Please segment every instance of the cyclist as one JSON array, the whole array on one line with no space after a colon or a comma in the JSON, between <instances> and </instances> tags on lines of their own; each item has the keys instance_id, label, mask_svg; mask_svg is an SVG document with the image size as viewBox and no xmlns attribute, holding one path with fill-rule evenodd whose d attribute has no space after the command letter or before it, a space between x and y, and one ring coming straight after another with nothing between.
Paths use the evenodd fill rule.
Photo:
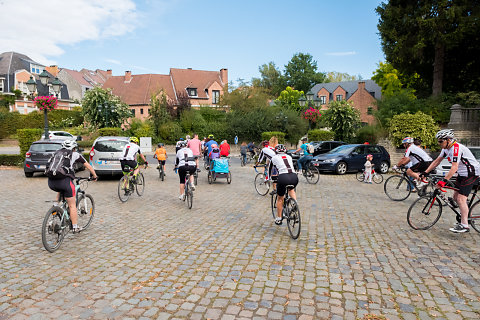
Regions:
<instances>
[{"instance_id":1,"label":"cyclist","mask_svg":"<svg viewBox=\"0 0 480 320\"><path fill-rule=\"evenodd\" d=\"M469 209L467 203L467 198L473 188L474 184L478 183L480 172L480 165L469 149L456 141L453 130L449 129L445 129L437 132L436 137L440 146L442 149L439 156L435 159L425 171L421 173L421 176L425 176L439 165L441 161L446 157L452 165L450 171L445 175L444 179L438 182L437 187L445 187L446 181L450 179L457 173L455 185L458 190L454 192L454 199L457 203L460 209L461 215L461 222L448 230L458 233L469 232L468 217Z\"/></svg>"},{"instance_id":2,"label":"cyclist","mask_svg":"<svg viewBox=\"0 0 480 320\"><path fill-rule=\"evenodd\" d=\"M211 134L208 136L209 140L205 143L205 148L207 151L207 156L210 154L212 150L212 146L215 145L218 147L218 143L214 140L214 136L215 135ZM210 159L207 157L208 165L209 167L210 163Z\"/></svg>"},{"instance_id":3,"label":"cyclist","mask_svg":"<svg viewBox=\"0 0 480 320\"><path fill-rule=\"evenodd\" d=\"M145 157L141 152L139 145L138 147L139 139L136 137L130 137L129 140L130 142L124 146L123 151L123 156L119 158L122 170L126 172L125 167L129 167L134 169L134 178L136 178L140 169L137 162L137 153L140 155L146 165L149 165Z\"/></svg>"},{"instance_id":4,"label":"cyclist","mask_svg":"<svg viewBox=\"0 0 480 320\"><path fill-rule=\"evenodd\" d=\"M196 169L196 165L193 153L187 146L187 141L183 141L179 145L181 149L177 152L176 157L175 164L175 168L174 170L178 169L178 173L180 180L180 194L179 199L183 200L185 196L184 192L185 186L185 180L187 172L191 174L190 177L190 183L192 190L195 190L194 182L194 178L193 174L195 173Z\"/></svg>"},{"instance_id":5,"label":"cyclist","mask_svg":"<svg viewBox=\"0 0 480 320\"><path fill-rule=\"evenodd\" d=\"M286 154L287 148L282 144L278 144L275 148L276 155L273 156L271 160L273 166L275 167L279 174L277 182L277 216L275 219L275 224L280 225L282 224L282 212L284 197L287 189L286 188L289 184L295 187L298 183L298 177L294 170L293 162L291 156ZM294 189L291 189L289 192L290 197L296 200L296 194Z\"/></svg>"},{"instance_id":6,"label":"cyclist","mask_svg":"<svg viewBox=\"0 0 480 320\"><path fill-rule=\"evenodd\" d=\"M197 168L198 171L201 171L198 169L199 165L199 159L201 152L202 148L201 144L202 145L201 141L198 138L198 134L194 133L193 136L194 138L189 140L187 143L188 148L192 151L194 155Z\"/></svg>"},{"instance_id":7,"label":"cyclist","mask_svg":"<svg viewBox=\"0 0 480 320\"><path fill-rule=\"evenodd\" d=\"M179 141L176 142L176 146L175 153L179 152L177 151L180 150L180 145L184 140L184 138L179 138Z\"/></svg>"},{"instance_id":8,"label":"cyclist","mask_svg":"<svg viewBox=\"0 0 480 320\"><path fill-rule=\"evenodd\" d=\"M65 140L62 144L62 149L72 150L72 152L68 169L69 174L65 177L58 179L48 177L48 185L51 190L58 192L56 200L59 203L61 193L63 193L68 205L74 233L82 232L82 227L78 227L78 219L76 203L76 192L73 180L75 177L75 172L73 167L74 163L82 163L90 172L94 181L98 178L93 168L85 159L81 154L76 151L78 144L72 140Z\"/></svg>"},{"instance_id":9,"label":"cyclist","mask_svg":"<svg viewBox=\"0 0 480 320\"><path fill-rule=\"evenodd\" d=\"M273 187L274 191L276 189L275 182L272 178L272 168L271 161L272 157L276 155L275 150L271 147L269 145L269 141L265 140L261 143L263 147L259 155L256 165L260 163L265 162L265 169L267 172L266 180L271 180L274 182Z\"/></svg>"},{"instance_id":10,"label":"cyclist","mask_svg":"<svg viewBox=\"0 0 480 320\"><path fill-rule=\"evenodd\" d=\"M406 170L407 175L419 181L420 180L419 173L425 171L429 166L432 162L432 159L424 150L414 143L414 139L411 137L407 137L402 140L403 145L406 150L404 157L400 159L396 166L393 167L393 169L397 169L398 167L408 165L406 164L411 163L411 167ZM421 181L416 183L419 189L423 184Z\"/></svg>"},{"instance_id":11,"label":"cyclist","mask_svg":"<svg viewBox=\"0 0 480 320\"><path fill-rule=\"evenodd\" d=\"M302 143L302 145L293 153L297 153L303 150L303 156L299 159L297 163L298 165L298 170L299 174L302 170L302 168L304 165L308 165L306 164L313 159L313 155L308 151L308 147L307 138L305 137L301 139Z\"/></svg>"},{"instance_id":12,"label":"cyclist","mask_svg":"<svg viewBox=\"0 0 480 320\"><path fill-rule=\"evenodd\" d=\"M247 162L247 145L245 141L243 142L242 143L240 147L240 153L244 163L246 164Z\"/></svg>"},{"instance_id":13,"label":"cyclist","mask_svg":"<svg viewBox=\"0 0 480 320\"><path fill-rule=\"evenodd\" d=\"M223 140L220 145L220 155L223 157L228 157L230 153L230 146L227 141L228 140Z\"/></svg>"},{"instance_id":14,"label":"cyclist","mask_svg":"<svg viewBox=\"0 0 480 320\"><path fill-rule=\"evenodd\" d=\"M165 166L166 160L168 157L166 150L163 143L158 143L158 147L155 152L154 157L155 158L158 160L158 164L157 169L161 166L163 167L164 175L165 173Z\"/></svg>"},{"instance_id":15,"label":"cyclist","mask_svg":"<svg viewBox=\"0 0 480 320\"><path fill-rule=\"evenodd\" d=\"M255 154L255 149L257 148L254 143L255 142L249 142L247 145L248 152L250 153L252 158L254 158Z\"/></svg>"}]
</instances>

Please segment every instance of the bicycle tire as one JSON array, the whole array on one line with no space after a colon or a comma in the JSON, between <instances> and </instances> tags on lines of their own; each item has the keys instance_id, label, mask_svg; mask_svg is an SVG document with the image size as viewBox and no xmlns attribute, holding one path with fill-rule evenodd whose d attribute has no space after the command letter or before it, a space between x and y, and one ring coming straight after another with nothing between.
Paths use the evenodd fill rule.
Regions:
<instances>
[{"instance_id":1,"label":"bicycle tire","mask_svg":"<svg viewBox=\"0 0 480 320\"><path fill-rule=\"evenodd\" d=\"M228 172L226 179L228 184L231 184L232 178L231 172Z\"/></svg>"},{"instance_id":2,"label":"bicycle tire","mask_svg":"<svg viewBox=\"0 0 480 320\"><path fill-rule=\"evenodd\" d=\"M194 175L194 184L195 186L198 185L198 170Z\"/></svg>"},{"instance_id":3,"label":"bicycle tire","mask_svg":"<svg viewBox=\"0 0 480 320\"><path fill-rule=\"evenodd\" d=\"M432 227L439 219L442 213L442 206L440 200L435 196L431 196L429 197L421 197L415 200L409 208L407 215L407 221L410 227L416 230L426 230Z\"/></svg>"},{"instance_id":4,"label":"bicycle tire","mask_svg":"<svg viewBox=\"0 0 480 320\"><path fill-rule=\"evenodd\" d=\"M372 176L372 179L374 183L379 184L383 182L383 175L380 174L375 172Z\"/></svg>"},{"instance_id":5,"label":"bicycle tire","mask_svg":"<svg viewBox=\"0 0 480 320\"><path fill-rule=\"evenodd\" d=\"M159 171L160 171L159 174L161 181L164 181L165 175L165 173L162 167Z\"/></svg>"},{"instance_id":6,"label":"bicycle tire","mask_svg":"<svg viewBox=\"0 0 480 320\"><path fill-rule=\"evenodd\" d=\"M480 233L480 200L477 200L470 208L468 217L470 226L476 231Z\"/></svg>"},{"instance_id":7,"label":"bicycle tire","mask_svg":"<svg viewBox=\"0 0 480 320\"><path fill-rule=\"evenodd\" d=\"M241 158L241 167L243 167L247 164L246 163L244 159L242 155Z\"/></svg>"},{"instance_id":8,"label":"bicycle tire","mask_svg":"<svg viewBox=\"0 0 480 320\"><path fill-rule=\"evenodd\" d=\"M95 211L95 203L93 197L89 194L81 194L77 200L77 207L78 225L84 229L82 230L86 230L90 225L93 220Z\"/></svg>"},{"instance_id":9,"label":"bicycle tire","mask_svg":"<svg viewBox=\"0 0 480 320\"><path fill-rule=\"evenodd\" d=\"M315 167L309 167L305 172L305 177L308 183L310 184L314 184L318 183L319 179L319 174L320 176L318 169Z\"/></svg>"},{"instance_id":10,"label":"bicycle tire","mask_svg":"<svg viewBox=\"0 0 480 320\"><path fill-rule=\"evenodd\" d=\"M364 172L362 171L360 171L356 173L356 178L359 182L363 182L364 180Z\"/></svg>"},{"instance_id":11,"label":"bicycle tire","mask_svg":"<svg viewBox=\"0 0 480 320\"><path fill-rule=\"evenodd\" d=\"M126 187L127 183L128 176L124 176L119 180L118 187L118 195L121 202L127 202L131 194L130 190Z\"/></svg>"},{"instance_id":12,"label":"bicycle tire","mask_svg":"<svg viewBox=\"0 0 480 320\"><path fill-rule=\"evenodd\" d=\"M209 170L207 177L208 183L211 184L212 184L213 180L213 178L211 173Z\"/></svg>"},{"instance_id":13,"label":"bicycle tire","mask_svg":"<svg viewBox=\"0 0 480 320\"><path fill-rule=\"evenodd\" d=\"M204 169L207 170L209 169L208 162L204 160Z\"/></svg>"},{"instance_id":14,"label":"bicycle tire","mask_svg":"<svg viewBox=\"0 0 480 320\"><path fill-rule=\"evenodd\" d=\"M64 239L66 232L67 228L62 228L62 223L63 209L57 206L52 206L47 212L43 221L42 226L42 242L44 247L47 251L52 253L58 249L61 245ZM52 245L49 241L49 235L53 235L51 236L53 243ZM50 219L52 219L52 223L48 223Z\"/></svg>"},{"instance_id":15,"label":"bicycle tire","mask_svg":"<svg viewBox=\"0 0 480 320\"><path fill-rule=\"evenodd\" d=\"M297 239L299 237L301 229L301 220L300 211L298 205L298 204L295 199L291 198L287 198L284 210L286 210L287 222L287 224L290 235L293 239Z\"/></svg>"},{"instance_id":16,"label":"bicycle tire","mask_svg":"<svg viewBox=\"0 0 480 320\"><path fill-rule=\"evenodd\" d=\"M264 196L267 194L270 189L270 186L269 181L265 181L264 176L264 174L260 172L260 173L257 174L254 181L255 189L259 195Z\"/></svg>"},{"instance_id":17,"label":"bicycle tire","mask_svg":"<svg viewBox=\"0 0 480 320\"><path fill-rule=\"evenodd\" d=\"M384 188L385 193L391 200L396 201L402 201L408 198L411 192L408 180L404 177L399 175L395 175L390 177L385 181Z\"/></svg>"},{"instance_id":18,"label":"bicycle tire","mask_svg":"<svg viewBox=\"0 0 480 320\"><path fill-rule=\"evenodd\" d=\"M277 204L276 206L277 200L277 193L275 193L271 195L271 212L274 219L276 218L277 214Z\"/></svg>"},{"instance_id":19,"label":"bicycle tire","mask_svg":"<svg viewBox=\"0 0 480 320\"><path fill-rule=\"evenodd\" d=\"M188 208L191 209L193 205L193 192L191 188L192 187L188 187L185 193L186 196L186 200ZM189 181L188 185L190 183Z\"/></svg>"},{"instance_id":20,"label":"bicycle tire","mask_svg":"<svg viewBox=\"0 0 480 320\"><path fill-rule=\"evenodd\" d=\"M144 193L145 186L145 182L143 174L141 173L142 172L138 173L135 185L136 192L138 196L142 196Z\"/></svg>"}]
</instances>

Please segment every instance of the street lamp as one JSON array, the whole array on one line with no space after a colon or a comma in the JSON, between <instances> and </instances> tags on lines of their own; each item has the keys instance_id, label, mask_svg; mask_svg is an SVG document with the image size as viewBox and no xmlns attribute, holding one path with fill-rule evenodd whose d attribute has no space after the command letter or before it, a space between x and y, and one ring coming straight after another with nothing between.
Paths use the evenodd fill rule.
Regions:
<instances>
[{"instance_id":1,"label":"street lamp","mask_svg":"<svg viewBox=\"0 0 480 320\"><path fill-rule=\"evenodd\" d=\"M57 78L49 84L49 74L44 69L43 72L39 75L40 81L44 88L42 88L44 91L44 96L50 96L49 85L51 85L56 97L59 94L62 86L62 84ZM33 94L37 89L37 82L31 75L30 78L26 83L28 90ZM47 112L47 108L44 108L44 113L45 139L49 139L48 119ZM40 89L38 93L40 96ZM46 94L45 92L46 89Z\"/></svg>"}]
</instances>

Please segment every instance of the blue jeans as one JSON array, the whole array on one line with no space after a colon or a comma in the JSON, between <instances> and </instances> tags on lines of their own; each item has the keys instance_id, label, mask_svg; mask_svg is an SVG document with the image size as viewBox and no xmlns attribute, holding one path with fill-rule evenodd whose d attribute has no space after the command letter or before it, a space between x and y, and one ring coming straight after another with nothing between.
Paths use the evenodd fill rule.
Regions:
<instances>
[{"instance_id":1,"label":"blue jeans","mask_svg":"<svg viewBox=\"0 0 480 320\"><path fill-rule=\"evenodd\" d=\"M312 160L313 158L313 156L311 155L305 155L301 157L298 161L298 167L299 171L303 169L302 168L306 163L307 162Z\"/></svg>"},{"instance_id":2,"label":"blue jeans","mask_svg":"<svg viewBox=\"0 0 480 320\"><path fill-rule=\"evenodd\" d=\"M241 154L242 158L245 164L247 161L247 154L245 153L246 154Z\"/></svg>"}]
</instances>

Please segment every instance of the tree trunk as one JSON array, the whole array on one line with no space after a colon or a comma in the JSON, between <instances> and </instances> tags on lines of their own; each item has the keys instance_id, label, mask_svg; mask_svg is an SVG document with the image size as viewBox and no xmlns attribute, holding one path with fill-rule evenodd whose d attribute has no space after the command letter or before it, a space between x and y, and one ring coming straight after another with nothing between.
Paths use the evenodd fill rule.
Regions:
<instances>
[{"instance_id":1,"label":"tree trunk","mask_svg":"<svg viewBox=\"0 0 480 320\"><path fill-rule=\"evenodd\" d=\"M437 41L435 47L435 52L433 68L433 74L432 95L435 97L439 96L442 92L443 80L444 69L445 57L445 45L438 40Z\"/></svg>"}]
</instances>

